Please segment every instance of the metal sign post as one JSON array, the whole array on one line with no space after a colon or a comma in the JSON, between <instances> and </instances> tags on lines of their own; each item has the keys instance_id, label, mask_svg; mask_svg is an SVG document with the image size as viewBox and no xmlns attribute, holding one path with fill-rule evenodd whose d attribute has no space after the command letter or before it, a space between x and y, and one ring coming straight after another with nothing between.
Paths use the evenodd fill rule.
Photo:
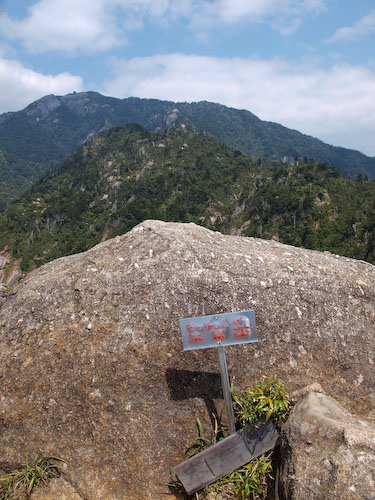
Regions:
<instances>
[{"instance_id":1,"label":"metal sign post","mask_svg":"<svg viewBox=\"0 0 375 500\"><path fill-rule=\"evenodd\" d=\"M218 353L221 373L221 377L222 387L226 408L228 421L229 431L230 434L234 434L236 432L234 415L232 401L230 390L229 379L226 360L225 351L224 347L220 346L218 349Z\"/></svg>"},{"instance_id":2,"label":"metal sign post","mask_svg":"<svg viewBox=\"0 0 375 500\"><path fill-rule=\"evenodd\" d=\"M257 342L258 340L256 329L254 312L252 310L197 317L180 319L180 325L184 350L190 350L216 347L218 352L221 373L222 389L226 406L229 430L230 434L235 433L235 425L233 409L224 346Z\"/></svg>"}]
</instances>

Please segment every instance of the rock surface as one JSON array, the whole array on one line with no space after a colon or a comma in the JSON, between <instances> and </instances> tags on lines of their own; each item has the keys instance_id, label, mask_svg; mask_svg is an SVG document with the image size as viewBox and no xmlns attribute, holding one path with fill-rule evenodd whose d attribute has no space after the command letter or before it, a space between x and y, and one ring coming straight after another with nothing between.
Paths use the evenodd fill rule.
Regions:
<instances>
[{"instance_id":1,"label":"rock surface","mask_svg":"<svg viewBox=\"0 0 375 500\"><path fill-rule=\"evenodd\" d=\"M5 249L2 251L0 251L0 285L7 286L5 285L12 287L22 277L22 273L19 268L20 260L12 261L11 256L7 253Z\"/></svg>"},{"instance_id":2,"label":"rock surface","mask_svg":"<svg viewBox=\"0 0 375 500\"><path fill-rule=\"evenodd\" d=\"M375 424L354 417L330 397L320 393L311 392L296 405L283 429L282 462L280 480L283 498L289 500L369 500L375 498Z\"/></svg>"},{"instance_id":3,"label":"rock surface","mask_svg":"<svg viewBox=\"0 0 375 500\"><path fill-rule=\"evenodd\" d=\"M35 487L30 497L30 500L84 500L75 490L63 477L50 479L46 485Z\"/></svg>"},{"instance_id":4,"label":"rock surface","mask_svg":"<svg viewBox=\"0 0 375 500\"><path fill-rule=\"evenodd\" d=\"M277 242L223 235L195 225L146 221L125 235L100 244L88 252L56 260L31 273L0 304L0 467L24 462L25 456L50 455L62 457L70 464L65 477L79 496L88 500L164 500L170 468L185 459L184 453L191 439L196 437L196 417L200 418L207 429L211 412L223 408L217 353L212 349L183 352L178 318L254 308L259 339L259 343L226 348L230 376L235 376L238 389L265 375L278 374L292 391L316 381L330 394L357 412L371 414L375 405L375 387L373 326L375 317L375 267L367 263L323 253L290 247Z\"/></svg>"}]
</instances>

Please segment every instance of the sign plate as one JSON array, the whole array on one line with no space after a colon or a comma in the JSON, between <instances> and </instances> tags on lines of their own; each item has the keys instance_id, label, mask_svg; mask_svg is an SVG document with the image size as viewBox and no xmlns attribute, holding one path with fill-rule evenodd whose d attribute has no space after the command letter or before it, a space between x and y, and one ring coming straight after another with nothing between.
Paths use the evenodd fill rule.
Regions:
<instances>
[{"instance_id":1,"label":"sign plate","mask_svg":"<svg viewBox=\"0 0 375 500\"><path fill-rule=\"evenodd\" d=\"M180 326L182 334L183 350L189 350L200 349L254 342L258 341L256 330L254 310L242 311L197 317L180 319Z\"/></svg>"}]
</instances>

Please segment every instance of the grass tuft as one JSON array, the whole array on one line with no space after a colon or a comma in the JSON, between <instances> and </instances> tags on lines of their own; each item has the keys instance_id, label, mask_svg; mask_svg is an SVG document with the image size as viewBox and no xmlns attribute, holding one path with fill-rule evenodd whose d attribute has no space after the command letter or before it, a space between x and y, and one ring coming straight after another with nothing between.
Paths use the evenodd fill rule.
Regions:
<instances>
[{"instance_id":1,"label":"grass tuft","mask_svg":"<svg viewBox=\"0 0 375 500\"><path fill-rule=\"evenodd\" d=\"M25 463L19 469L9 472L0 478L0 500L28 500L34 487L40 485L45 484L51 478L60 476L60 469L65 462L62 458L46 456L35 460L31 465L27 456Z\"/></svg>"},{"instance_id":2,"label":"grass tuft","mask_svg":"<svg viewBox=\"0 0 375 500\"><path fill-rule=\"evenodd\" d=\"M235 394L232 386L232 398L235 403L235 410L236 418L242 428L248 424L255 425L262 420L267 421L271 420L277 428L280 428L287 418L291 407L291 404L287 389L281 380L277 376L264 378L252 387L245 388L239 396Z\"/></svg>"}]
</instances>

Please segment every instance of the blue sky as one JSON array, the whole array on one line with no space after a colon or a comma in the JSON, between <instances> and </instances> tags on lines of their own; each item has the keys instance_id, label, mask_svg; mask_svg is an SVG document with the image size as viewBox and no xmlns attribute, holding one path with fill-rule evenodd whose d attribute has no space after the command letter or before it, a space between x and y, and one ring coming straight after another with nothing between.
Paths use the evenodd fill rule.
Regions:
<instances>
[{"instance_id":1,"label":"blue sky","mask_svg":"<svg viewBox=\"0 0 375 500\"><path fill-rule=\"evenodd\" d=\"M375 0L91 0L0 0L0 113L18 110L46 94L62 95L74 91L95 90L107 95L118 97L136 96L189 102L207 100L251 111L264 120L274 121L319 138L331 144L357 149L375 157Z\"/></svg>"}]
</instances>

